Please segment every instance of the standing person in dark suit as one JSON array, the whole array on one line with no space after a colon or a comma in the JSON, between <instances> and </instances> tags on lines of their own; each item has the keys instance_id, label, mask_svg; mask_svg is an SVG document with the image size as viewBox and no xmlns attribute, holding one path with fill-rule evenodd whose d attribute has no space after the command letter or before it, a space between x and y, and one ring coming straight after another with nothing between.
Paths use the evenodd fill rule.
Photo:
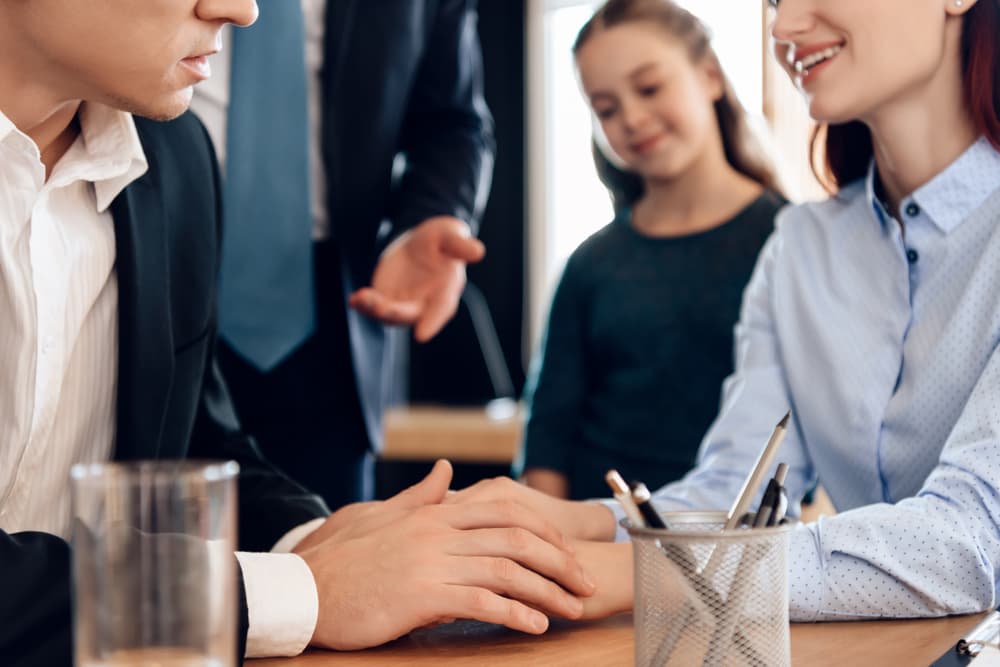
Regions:
<instances>
[{"instance_id":1,"label":"standing person in dark suit","mask_svg":"<svg viewBox=\"0 0 1000 667\"><path fill-rule=\"evenodd\" d=\"M217 50L222 24L248 25L257 16L254 0L108 0L98 3L0 2L0 661L6 667L71 663L68 469L77 462L189 457L234 459L240 463L241 639L248 655L289 655L311 645L344 649L375 645L442 618L477 618L532 632L543 632L547 619L538 610L573 617L582 611L577 596L593 591L554 528L504 504L485 503L474 510L439 506L451 478L447 465L441 462L423 483L385 502L356 505L330 516L323 502L269 467L240 428L215 365L216 287L221 232L220 188L212 146L201 124L186 111L194 83L210 75L205 55Z\"/></svg>"},{"instance_id":2,"label":"standing person in dark suit","mask_svg":"<svg viewBox=\"0 0 1000 667\"><path fill-rule=\"evenodd\" d=\"M372 456L381 441L381 416L390 391L390 351L383 323L412 324L417 341L429 340L453 315L465 283L465 265L482 257L483 245L471 236L487 197L493 162L492 121L482 95L482 67L474 0L421 0L369 3L358 0L263 0L259 24L231 36L233 45L211 61L217 76L196 89L193 109L205 121L225 165L227 225L221 286L221 363L240 416L269 459L335 507L372 496ZM278 43L304 45L304 49L272 49Z\"/></svg>"}]
</instances>

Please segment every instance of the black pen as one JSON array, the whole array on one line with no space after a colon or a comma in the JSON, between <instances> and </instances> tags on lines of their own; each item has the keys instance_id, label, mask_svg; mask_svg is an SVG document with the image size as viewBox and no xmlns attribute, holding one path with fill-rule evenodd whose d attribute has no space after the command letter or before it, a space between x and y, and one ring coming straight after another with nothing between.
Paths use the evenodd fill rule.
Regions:
<instances>
[{"instance_id":1,"label":"black pen","mask_svg":"<svg viewBox=\"0 0 1000 667\"><path fill-rule=\"evenodd\" d=\"M787 503L787 497L783 497L784 493L783 484L789 467L784 463L780 463L773 478L769 482L758 509L752 527L757 528L773 526L783 517ZM781 506L784 499L784 507Z\"/></svg>"},{"instance_id":2,"label":"black pen","mask_svg":"<svg viewBox=\"0 0 1000 667\"><path fill-rule=\"evenodd\" d=\"M633 482L631 486L631 495L633 500L643 517L648 527L658 529L667 529L667 525L651 503L651 493L643 482Z\"/></svg>"},{"instance_id":3,"label":"black pen","mask_svg":"<svg viewBox=\"0 0 1000 667\"><path fill-rule=\"evenodd\" d=\"M784 483L788 468L787 464L781 464L775 476L778 481L778 498L771 516L767 524L768 528L784 523L788 505L788 501L787 494Z\"/></svg>"}]
</instances>

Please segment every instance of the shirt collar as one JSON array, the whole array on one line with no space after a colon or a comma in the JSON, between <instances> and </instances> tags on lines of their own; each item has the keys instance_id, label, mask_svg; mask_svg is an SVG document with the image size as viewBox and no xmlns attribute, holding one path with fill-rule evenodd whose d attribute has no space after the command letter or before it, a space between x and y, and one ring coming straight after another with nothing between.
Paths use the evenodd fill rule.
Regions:
<instances>
[{"instance_id":1,"label":"shirt collar","mask_svg":"<svg viewBox=\"0 0 1000 667\"><path fill-rule=\"evenodd\" d=\"M131 114L100 104L84 102L79 113L81 134L75 147L85 151L79 168L88 170L86 179L94 183L98 212L104 212L118 195L129 185L148 171L148 163ZM59 176L57 167L52 178Z\"/></svg>"},{"instance_id":2,"label":"shirt collar","mask_svg":"<svg viewBox=\"0 0 1000 667\"><path fill-rule=\"evenodd\" d=\"M971 215L1000 185L1000 154L985 137L981 137L947 167L901 202L901 209L914 202L923 211L933 224L946 234L952 231ZM883 206L875 192L876 166L872 159L866 178L865 186L868 199L871 203L880 222L885 224L892 216Z\"/></svg>"},{"instance_id":3,"label":"shirt collar","mask_svg":"<svg viewBox=\"0 0 1000 667\"><path fill-rule=\"evenodd\" d=\"M15 126L13 124L1 110L0 112L0 143L2 143L12 132L16 130Z\"/></svg>"},{"instance_id":4,"label":"shirt collar","mask_svg":"<svg viewBox=\"0 0 1000 667\"><path fill-rule=\"evenodd\" d=\"M888 222L892 219L892 215L885 207L875 191L876 171L876 165L873 158L869 164L864 183L867 201L871 203L872 208L878 221L885 228Z\"/></svg>"},{"instance_id":5,"label":"shirt collar","mask_svg":"<svg viewBox=\"0 0 1000 667\"><path fill-rule=\"evenodd\" d=\"M123 190L148 171L148 163L131 114L97 103L83 102L78 113L82 133L56 165L49 178L48 187L60 187L81 180L93 183L95 191L97 210L103 213ZM29 137L18 129L4 113L0 110L0 143L12 135L18 135L31 149L40 161L40 156L37 147Z\"/></svg>"}]
</instances>

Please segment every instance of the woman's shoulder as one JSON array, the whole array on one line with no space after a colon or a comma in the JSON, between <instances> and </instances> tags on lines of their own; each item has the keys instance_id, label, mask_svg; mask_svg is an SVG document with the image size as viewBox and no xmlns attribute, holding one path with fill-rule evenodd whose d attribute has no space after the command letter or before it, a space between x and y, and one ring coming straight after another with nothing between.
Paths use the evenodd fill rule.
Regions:
<instances>
[{"instance_id":1,"label":"woman's shoulder","mask_svg":"<svg viewBox=\"0 0 1000 667\"><path fill-rule=\"evenodd\" d=\"M866 198L864 180L859 180L847 185L831 196L818 200L786 204L776 213L776 226L782 229L832 225L842 225L845 219L857 219L859 213L864 210Z\"/></svg>"}]
</instances>

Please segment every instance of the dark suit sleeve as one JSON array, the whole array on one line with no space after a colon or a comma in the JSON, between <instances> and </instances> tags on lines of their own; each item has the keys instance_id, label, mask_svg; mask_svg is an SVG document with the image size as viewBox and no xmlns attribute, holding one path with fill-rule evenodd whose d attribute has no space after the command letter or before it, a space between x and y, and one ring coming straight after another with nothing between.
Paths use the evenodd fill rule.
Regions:
<instances>
[{"instance_id":1,"label":"dark suit sleeve","mask_svg":"<svg viewBox=\"0 0 1000 667\"><path fill-rule=\"evenodd\" d=\"M191 439L189 456L196 458L234 459L240 466L239 487L239 549L246 551L269 551L287 531L300 524L330 514L321 498L310 493L266 462L253 440L242 431L226 387L215 360L216 309L213 304L210 326L209 353L204 370L199 408ZM221 178L209 135L199 123L206 150L210 152L216 205L217 248L222 246Z\"/></svg>"},{"instance_id":2,"label":"dark suit sleeve","mask_svg":"<svg viewBox=\"0 0 1000 667\"><path fill-rule=\"evenodd\" d=\"M236 461L240 467L238 495L239 499L238 534L240 551L267 552L289 530L310 520L329 515L329 510L321 498L310 493L266 462L253 440L242 431L225 384L215 360L216 310L213 303L210 327L207 359L205 365L198 411L191 437L188 455L193 458L227 459ZM244 656L249 622L246 594L241 567L237 564L239 600L238 605L239 620L237 656ZM213 183L216 194L217 247L221 247L221 187L219 170L211 142L204 127L199 127L212 164Z\"/></svg>"},{"instance_id":3,"label":"dark suit sleeve","mask_svg":"<svg viewBox=\"0 0 1000 667\"><path fill-rule=\"evenodd\" d=\"M321 498L308 492L267 463L251 438L242 432L234 412L224 383L213 360L207 367L199 414L191 442L190 457L197 458L228 459L236 461L240 465L239 486L239 549L245 551L267 552L291 528L316 518L324 517L330 513Z\"/></svg>"},{"instance_id":4,"label":"dark suit sleeve","mask_svg":"<svg viewBox=\"0 0 1000 667\"><path fill-rule=\"evenodd\" d=\"M477 13L475 0L443 0L438 7L408 103L399 148L405 154L407 167L391 209L391 216L398 230L407 229L432 216L451 215L466 221L476 230L487 198L492 177L494 149L493 122L483 96L482 56L477 31Z\"/></svg>"},{"instance_id":5,"label":"dark suit sleeve","mask_svg":"<svg viewBox=\"0 0 1000 667\"><path fill-rule=\"evenodd\" d=\"M51 534L36 532L10 534L0 531L0 664L4 667L68 667L73 664L72 616L71 608L71 551L67 542ZM239 627L237 634L238 656L244 656L248 621L248 612L241 570L237 562Z\"/></svg>"},{"instance_id":6,"label":"dark suit sleeve","mask_svg":"<svg viewBox=\"0 0 1000 667\"><path fill-rule=\"evenodd\" d=\"M0 663L8 667L60 666L72 664L72 650L70 596L70 546L60 538L45 533L31 532L12 534L0 532Z\"/></svg>"}]
</instances>

